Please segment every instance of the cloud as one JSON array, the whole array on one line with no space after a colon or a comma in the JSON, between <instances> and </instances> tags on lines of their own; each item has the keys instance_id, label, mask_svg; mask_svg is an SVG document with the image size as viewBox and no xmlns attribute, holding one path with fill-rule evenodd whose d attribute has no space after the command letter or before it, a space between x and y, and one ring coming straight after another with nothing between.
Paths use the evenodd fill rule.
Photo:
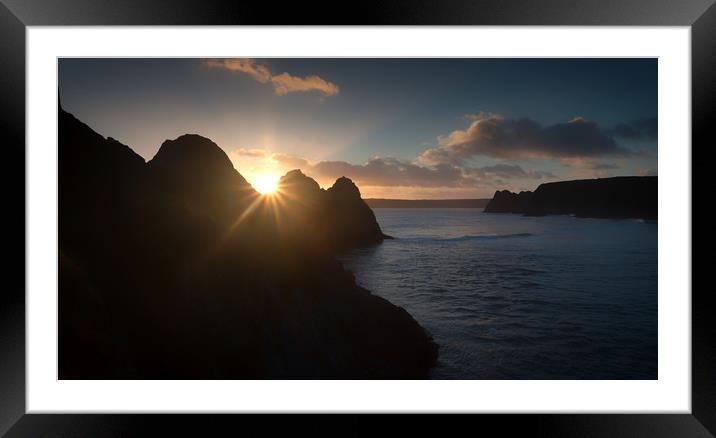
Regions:
<instances>
[{"instance_id":1,"label":"cloud","mask_svg":"<svg viewBox=\"0 0 716 438\"><path fill-rule=\"evenodd\" d=\"M281 96L291 93L298 92L318 92L326 96L333 96L339 94L340 90L337 85L315 75L311 75L303 77L295 76L285 72L276 75L272 74L268 67L259 63L253 59L245 58L235 58L231 59L209 59L205 61L205 65L211 68L220 68L235 72L247 74L255 80L261 83L270 83L275 94Z\"/></svg>"},{"instance_id":2,"label":"cloud","mask_svg":"<svg viewBox=\"0 0 716 438\"><path fill-rule=\"evenodd\" d=\"M466 116L471 121L467 129L454 131L447 135L438 138L438 147L427 150L420 155L419 160L425 164L450 163L460 163L469 158L477 156L485 156L502 159L555 158L568 158L614 156L629 156L629 151L618 145L614 138L596 124L581 117L577 117L567 122L544 126L528 118L516 119L507 119L500 115L491 113L481 113L477 115Z\"/></svg>"},{"instance_id":3,"label":"cloud","mask_svg":"<svg viewBox=\"0 0 716 438\"><path fill-rule=\"evenodd\" d=\"M611 162L604 162L597 158L586 157L588 158L566 158L559 160L564 166L586 170L613 170L621 168L618 164Z\"/></svg>"},{"instance_id":4,"label":"cloud","mask_svg":"<svg viewBox=\"0 0 716 438\"><path fill-rule=\"evenodd\" d=\"M363 164L354 164L343 161L321 161L312 163L300 157L286 154L275 154L271 157L287 170L298 168L308 175L324 182L331 182L342 176L348 177L360 184L372 186L409 186L432 187L455 187L464 185L467 179L460 168L448 164L431 167L425 167L394 158L386 158L376 157Z\"/></svg>"},{"instance_id":5,"label":"cloud","mask_svg":"<svg viewBox=\"0 0 716 438\"><path fill-rule=\"evenodd\" d=\"M621 123L615 126L612 132L613 135L627 140L655 142L658 138L658 123L657 118L644 118L625 123Z\"/></svg>"},{"instance_id":6,"label":"cloud","mask_svg":"<svg viewBox=\"0 0 716 438\"><path fill-rule=\"evenodd\" d=\"M209 59L204 62L209 68L222 68L234 72L239 72L247 74L255 80L262 83L268 83L272 76L267 67L257 63L255 60L246 58L237 58L233 59Z\"/></svg>"},{"instance_id":7,"label":"cloud","mask_svg":"<svg viewBox=\"0 0 716 438\"><path fill-rule=\"evenodd\" d=\"M479 169L481 171L486 175L494 176L499 178L512 179L512 178L519 179L553 179L557 178L554 174L544 171L526 171L518 165L500 164L495 164L497 165L483 167Z\"/></svg>"},{"instance_id":8,"label":"cloud","mask_svg":"<svg viewBox=\"0 0 716 438\"><path fill-rule=\"evenodd\" d=\"M594 163L589 165L589 168L593 170L612 170L617 169L620 167L619 166L613 163Z\"/></svg>"},{"instance_id":9,"label":"cloud","mask_svg":"<svg viewBox=\"0 0 716 438\"><path fill-rule=\"evenodd\" d=\"M309 167L310 165L308 161L304 159L294 155L278 153L274 153L271 158L280 164L285 168L291 169L296 168L303 169Z\"/></svg>"},{"instance_id":10,"label":"cloud","mask_svg":"<svg viewBox=\"0 0 716 438\"><path fill-rule=\"evenodd\" d=\"M271 170L286 172L293 169L300 169L326 187L342 176L349 177L362 187L369 187L377 193L388 192L402 193L405 189L417 194L420 188L432 193L443 193L447 190L463 193L486 193L489 188L510 189L535 186L540 182L563 178L567 175L560 169L559 175L545 170L535 170L522 167L533 159L548 159L570 168L569 175L574 178L601 177L611 176L611 171L620 169L624 163L621 159L639 156L637 151L629 151L620 146L612 135L595 123L579 117L567 122L544 126L528 118L515 120L491 113L465 116L469 121L468 129L455 131L438 138L438 145L426 149L413 160L385 157L375 157L361 164L338 160L312 161L301 156L283 153L271 153L255 149L239 149L237 155L263 156ZM490 165L479 166L477 162L467 159L481 156L491 156ZM517 163L509 160L528 160Z\"/></svg>"},{"instance_id":11,"label":"cloud","mask_svg":"<svg viewBox=\"0 0 716 438\"><path fill-rule=\"evenodd\" d=\"M503 179L554 179L557 177L549 172L537 171L528 171L517 165L500 164L483 167L466 167L443 163L433 166L425 166L391 157L375 157L362 164L354 164L344 161L320 161L312 163L305 159L294 155L277 153L271 156L285 171L298 168L324 185L331 183L341 176L349 177L360 186L385 187L419 187L428 188L449 187L454 188L477 187L491 187L504 185Z\"/></svg>"},{"instance_id":12,"label":"cloud","mask_svg":"<svg viewBox=\"0 0 716 438\"><path fill-rule=\"evenodd\" d=\"M271 81L273 85L275 93L280 96L294 92L304 92L317 91L327 96L337 95L339 92L339 87L315 75L311 75L303 78L289 75L288 73L283 73L279 75L272 76Z\"/></svg>"},{"instance_id":13,"label":"cloud","mask_svg":"<svg viewBox=\"0 0 716 438\"><path fill-rule=\"evenodd\" d=\"M250 149L240 148L232 151L233 154L244 157L261 158L267 156L267 151L260 149Z\"/></svg>"}]
</instances>

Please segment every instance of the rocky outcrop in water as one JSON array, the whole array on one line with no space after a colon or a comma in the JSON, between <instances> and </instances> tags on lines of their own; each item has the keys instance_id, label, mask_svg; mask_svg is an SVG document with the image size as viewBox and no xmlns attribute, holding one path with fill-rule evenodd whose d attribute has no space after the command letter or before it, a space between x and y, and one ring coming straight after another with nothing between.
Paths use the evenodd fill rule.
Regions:
<instances>
[{"instance_id":1,"label":"rocky outcrop in water","mask_svg":"<svg viewBox=\"0 0 716 438\"><path fill-rule=\"evenodd\" d=\"M380 242L383 237L371 211L360 198L359 190L348 179L342 179L327 191L296 170L282 179L283 196L260 196L236 170L220 147L204 137L189 134L165 142L149 164L125 145L99 135L61 108L59 112L59 378L64 379L116 379L391 378L423 378L437 361L437 347L428 334L406 311L356 285L353 275L335 260L335 249Z\"/></svg>"},{"instance_id":2,"label":"rocky outcrop in water","mask_svg":"<svg viewBox=\"0 0 716 438\"><path fill-rule=\"evenodd\" d=\"M372 210L361 197L358 187L349 178L341 177L327 190L322 189L314 180L297 169L289 172L279 181L276 202L290 207L288 210L296 223L304 223L308 226L301 232L310 237L310 241L319 243L326 249L331 250L351 248L377 244L392 237L383 234Z\"/></svg>"},{"instance_id":3,"label":"rocky outcrop in water","mask_svg":"<svg viewBox=\"0 0 716 438\"><path fill-rule=\"evenodd\" d=\"M383 234L372 210L362 199L358 188L349 178L342 177L337 179L333 186L326 190L326 201L324 221L331 234L331 239L338 242L341 247L353 247L381 243L384 239L392 237Z\"/></svg>"},{"instance_id":4,"label":"rocky outcrop in water","mask_svg":"<svg viewBox=\"0 0 716 438\"><path fill-rule=\"evenodd\" d=\"M566 181L542 184L533 192L523 192L516 194L506 191L497 191L484 212L507 213L519 213L534 216L554 214L569 214L581 217L606 218L629 218L658 219L658 180L656 176L630 176L584 180Z\"/></svg>"}]
</instances>

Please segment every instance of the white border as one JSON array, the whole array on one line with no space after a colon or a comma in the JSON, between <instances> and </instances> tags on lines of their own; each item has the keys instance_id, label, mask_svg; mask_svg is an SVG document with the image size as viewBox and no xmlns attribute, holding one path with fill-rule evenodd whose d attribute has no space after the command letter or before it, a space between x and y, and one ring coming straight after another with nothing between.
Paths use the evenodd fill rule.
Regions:
<instances>
[{"instance_id":1,"label":"white border","mask_svg":"<svg viewBox=\"0 0 716 438\"><path fill-rule=\"evenodd\" d=\"M690 198L690 105L690 28L480 27L434 28L184 28L178 27L45 28L27 27L27 412L153 412L328 411L375 412L379 411L562 412L690 412ZM58 381L56 377L57 277L57 95L56 58L69 56L180 57L260 56L441 57L659 57L659 294L658 299L659 379L651 381L162 381Z\"/></svg>"}]
</instances>

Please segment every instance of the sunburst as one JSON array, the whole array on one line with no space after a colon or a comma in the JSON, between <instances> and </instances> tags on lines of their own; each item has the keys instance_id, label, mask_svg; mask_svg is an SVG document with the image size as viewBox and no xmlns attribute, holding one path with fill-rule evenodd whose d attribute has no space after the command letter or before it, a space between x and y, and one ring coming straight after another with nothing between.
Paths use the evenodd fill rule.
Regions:
<instances>
[{"instance_id":1,"label":"sunburst","mask_svg":"<svg viewBox=\"0 0 716 438\"><path fill-rule=\"evenodd\" d=\"M261 174L255 178L252 185L257 191L263 195L268 195L274 193L277 189L279 180L279 176L271 174Z\"/></svg>"}]
</instances>

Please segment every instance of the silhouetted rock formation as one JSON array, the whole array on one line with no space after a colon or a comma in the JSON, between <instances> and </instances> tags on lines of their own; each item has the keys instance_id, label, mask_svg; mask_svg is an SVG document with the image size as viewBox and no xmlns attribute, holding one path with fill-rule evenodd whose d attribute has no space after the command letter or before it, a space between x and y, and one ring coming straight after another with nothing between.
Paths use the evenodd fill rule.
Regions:
<instances>
[{"instance_id":1,"label":"silhouetted rock formation","mask_svg":"<svg viewBox=\"0 0 716 438\"><path fill-rule=\"evenodd\" d=\"M326 192L326 214L323 220L330 231L329 238L340 243L344 247L352 247L367 244L377 244L390 237L383 234L371 209L362 199L358 187L349 179L341 176Z\"/></svg>"},{"instance_id":2,"label":"silhouetted rock formation","mask_svg":"<svg viewBox=\"0 0 716 438\"><path fill-rule=\"evenodd\" d=\"M541 184L534 192L523 192L518 195L507 191L497 192L485 211L494 212L522 213L534 216L553 214L570 214L582 217L607 218L631 218L658 219L658 178L654 176L637 177L637 176L567 181Z\"/></svg>"},{"instance_id":3,"label":"silhouetted rock formation","mask_svg":"<svg viewBox=\"0 0 716 438\"><path fill-rule=\"evenodd\" d=\"M527 210L529 201L533 193L529 191L520 192L519 194L511 192L507 190L496 191L492 200L491 199L483 211L490 213L525 213Z\"/></svg>"},{"instance_id":4,"label":"silhouetted rock formation","mask_svg":"<svg viewBox=\"0 0 716 438\"><path fill-rule=\"evenodd\" d=\"M319 204L322 197L322 190L317 182L304 174L298 169L294 169L285 174L278 182L279 193L287 195L290 201L299 201L314 206Z\"/></svg>"},{"instance_id":5,"label":"silhouetted rock formation","mask_svg":"<svg viewBox=\"0 0 716 438\"><path fill-rule=\"evenodd\" d=\"M289 172L279 180L276 204L287 212L293 223L303 226L303 230L297 233L307 237L308 241L318 245L327 250L344 249L381 243L384 239L392 237L383 234L372 211L361 197L358 187L349 178L341 177L329 189L324 190L311 178L297 169Z\"/></svg>"},{"instance_id":6,"label":"silhouetted rock formation","mask_svg":"<svg viewBox=\"0 0 716 438\"><path fill-rule=\"evenodd\" d=\"M174 140L166 140L161 146L159 150L148 164L148 168L150 172L157 175L156 182L163 184L161 190L170 194L192 199L193 201L211 204L216 202L234 204L240 199L254 192L250 185L236 170L225 152L211 140L195 134L185 134ZM225 197L227 199L210 199L215 196Z\"/></svg>"},{"instance_id":7,"label":"silhouetted rock formation","mask_svg":"<svg viewBox=\"0 0 716 438\"><path fill-rule=\"evenodd\" d=\"M259 196L233 167L225 153L211 140L191 134L164 143L149 164L120 142L104 138L60 108L59 115L59 378L64 379L113 379L376 378L422 378L437 361L437 345L406 311L356 285L353 275L336 262L332 249L346 245L379 242L380 229L353 184L343 180L335 190L322 191L314 181L297 171L285 175L283 183L296 198ZM357 218L347 218L344 212L326 215L333 208L344 208ZM338 237L344 231L346 238L338 243L328 242L328 236ZM310 241L319 235L323 240L320 244Z\"/></svg>"}]
</instances>

